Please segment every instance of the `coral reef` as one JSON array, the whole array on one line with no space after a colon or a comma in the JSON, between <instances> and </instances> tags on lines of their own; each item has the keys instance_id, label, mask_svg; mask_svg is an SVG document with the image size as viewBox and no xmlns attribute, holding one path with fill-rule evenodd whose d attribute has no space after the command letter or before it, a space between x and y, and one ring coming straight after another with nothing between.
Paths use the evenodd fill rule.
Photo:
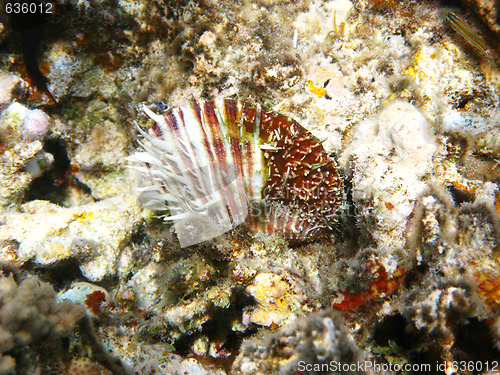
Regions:
<instances>
[{"instance_id":1,"label":"coral reef","mask_svg":"<svg viewBox=\"0 0 500 375\"><path fill-rule=\"evenodd\" d=\"M87 358L79 358L73 360L70 364L66 371L65 375L93 375L108 374L104 368L96 363Z\"/></svg>"},{"instance_id":2,"label":"coral reef","mask_svg":"<svg viewBox=\"0 0 500 375\"><path fill-rule=\"evenodd\" d=\"M500 168L498 6L493 1L430 2L397 0L201 1L66 0L55 3L55 13L45 15L39 44L23 49L19 18L7 13L0 15L0 271L5 275L0 278L0 374L54 374L93 373L136 374L350 373L405 374L424 372L423 365L432 365L433 374L490 374L500 355ZM284 124L299 123L307 141L313 140L324 158L307 168L317 171L327 159L336 181L333 207L319 197L313 206L336 211L320 236L288 236L281 231L252 231L243 224L182 249L179 232L193 236L191 221L177 226L161 219L177 213L141 207L133 190L138 178L126 163L140 144L158 140L160 128L143 112L144 105L160 119L162 114L187 115L197 104L225 102L244 108L260 108L276 121L272 132L284 134ZM286 191L290 176L281 165L275 172L273 189ZM251 140L263 155L278 153L273 140ZM371 369L323 367L331 363L370 363ZM158 150L155 158L170 158L173 166L187 153L166 154ZM47 79L46 87L32 77L34 67ZM455 361L483 367L452 368ZM150 172L151 159L139 163ZM138 129L155 136L146 141ZM255 136L253 128L241 136Z\"/></svg>"},{"instance_id":3,"label":"coral reef","mask_svg":"<svg viewBox=\"0 0 500 375\"><path fill-rule=\"evenodd\" d=\"M21 143L3 152L0 156L0 174L1 178L0 189L0 205L5 207L15 205L21 202L34 177L40 173L36 165L42 168L37 161L37 156L42 154L43 145L39 140L31 143ZM31 162L36 163L30 168L28 168Z\"/></svg>"},{"instance_id":4,"label":"coral reef","mask_svg":"<svg viewBox=\"0 0 500 375\"><path fill-rule=\"evenodd\" d=\"M3 153L0 157L0 174L1 178L0 187L0 205L4 206L15 205L22 201L23 197L31 182L51 167L54 159L52 155L44 151L41 141L49 126L49 116L43 111L36 109L31 110L15 101L0 113L0 149ZM12 84L17 81L10 76L2 80Z\"/></svg>"},{"instance_id":5,"label":"coral reef","mask_svg":"<svg viewBox=\"0 0 500 375\"><path fill-rule=\"evenodd\" d=\"M483 22L494 32L498 35L500 32L500 26L498 22L500 11L498 4L493 1L489 0L463 0L465 4L469 5L473 10L476 15L480 17Z\"/></svg>"},{"instance_id":6,"label":"coral reef","mask_svg":"<svg viewBox=\"0 0 500 375\"><path fill-rule=\"evenodd\" d=\"M72 283L69 289L66 290L58 295L58 300L62 301L67 300L75 304L84 305L90 315L95 315L102 314L111 304L111 298L108 292L103 288L91 283L83 282Z\"/></svg>"},{"instance_id":7,"label":"coral reef","mask_svg":"<svg viewBox=\"0 0 500 375\"><path fill-rule=\"evenodd\" d=\"M277 325L281 325L286 321L294 318L306 298L297 282L289 275L279 275L271 273L260 273L255 276L252 284L249 285L246 290L256 301L259 307L252 312L248 319L255 324L266 326Z\"/></svg>"}]
</instances>

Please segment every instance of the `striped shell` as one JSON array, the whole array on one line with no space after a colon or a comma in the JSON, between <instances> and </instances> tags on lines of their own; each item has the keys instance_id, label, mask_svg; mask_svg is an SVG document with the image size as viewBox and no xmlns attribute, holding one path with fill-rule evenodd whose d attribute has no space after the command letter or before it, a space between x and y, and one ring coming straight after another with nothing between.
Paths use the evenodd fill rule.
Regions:
<instances>
[{"instance_id":1,"label":"striped shell","mask_svg":"<svg viewBox=\"0 0 500 375\"><path fill-rule=\"evenodd\" d=\"M166 216L165 220L173 220L181 245L186 246L212 238L227 231L244 221L252 231L270 234L279 234L290 240L302 240L311 239L328 230L342 199L342 182L331 159L327 155L319 142L296 122L274 112L263 109L258 105L250 106L234 100L193 102L158 115L144 107L144 111L156 122L148 133L138 129L144 138L140 143L141 149L127 159L143 174L142 185L139 189L139 202L145 207L157 210L170 210L170 216Z\"/></svg>"}]
</instances>

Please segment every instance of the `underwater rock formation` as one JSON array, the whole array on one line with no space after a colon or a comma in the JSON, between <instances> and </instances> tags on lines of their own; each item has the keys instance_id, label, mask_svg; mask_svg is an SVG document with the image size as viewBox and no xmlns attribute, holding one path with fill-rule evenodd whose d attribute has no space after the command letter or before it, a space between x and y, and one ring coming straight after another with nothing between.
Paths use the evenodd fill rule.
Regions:
<instances>
[{"instance_id":1,"label":"underwater rock formation","mask_svg":"<svg viewBox=\"0 0 500 375\"><path fill-rule=\"evenodd\" d=\"M401 250L405 244L406 223L413 210L417 198L426 187L425 177L432 169L433 156L436 150L436 141L431 126L425 117L414 106L404 102L394 102L387 106L372 120L365 121L357 125L342 156L350 159L352 179L352 194L353 202L358 210L358 220L366 221L361 226L369 229L370 235L377 244L388 252Z\"/></svg>"},{"instance_id":2,"label":"underwater rock formation","mask_svg":"<svg viewBox=\"0 0 500 375\"><path fill-rule=\"evenodd\" d=\"M8 251L2 251L2 258L6 260L11 259L18 267L30 260L41 266L51 266L72 258L81 262L80 267L82 273L90 280L96 281L115 273L116 263L121 251L121 245L140 222L139 212L133 201L133 197L119 196L96 203L72 208L64 208L45 201L32 201L21 206L22 212L14 212L1 214L4 225L0 228L0 241ZM31 230L37 228L36 234Z\"/></svg>"}]
</instances>

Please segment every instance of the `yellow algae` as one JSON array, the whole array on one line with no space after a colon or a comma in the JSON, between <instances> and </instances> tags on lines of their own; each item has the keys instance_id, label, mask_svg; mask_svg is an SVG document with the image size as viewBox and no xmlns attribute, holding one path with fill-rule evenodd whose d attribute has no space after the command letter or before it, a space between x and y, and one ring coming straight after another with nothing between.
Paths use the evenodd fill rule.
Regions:
<instances>
[{"instance_id":1,"label":"yellow algae","mask_svg":"<svg viewBox=\"0 0 500 375\"><path fill-rule=\"evenodd\" d=\"M416 79L420 79L424 78L428 76L425 72L426 71L420 70L420 68L418 66L414 67L410 66L405 72L405 74L416 80Z\"/></svg>"},{"instance_id":2,"label":"yellow algae","mask_svg":"<svg viewBox=\"0 0 500 375\"><path fill-rule=\"evenodd\" d=\"M36 259L38 263L45 264L49 264L60 260L65 259L70 256L71 246L67 243L63 243L55 242L55 239L49 237L46 242L40 245L37 250Z\"/></svg>"},{"instance_id":3,"label":"yellow algae","mask_svg":"<svg viewBox=\"0 0 500 375\"><path fill-rule=\"evenodd\" d=\"M311 80L309 80L307 86L308 89L314 94L318 96L318 98L322 98L326 93L326 90L322 87L317 85Z\"/></svg>"},{"instance_id":4,"label":"yellow algae","mask_svg":"<svg viewBox=\"0 0 500 375\"><path fill-rule=\"evenodd\" d=\"M94 212L88 211L84 211L80 212L76 212L73 219L78 220L84 221L88 220L92 220L96 217L95 216Z\"/></svg>"},{"instance_id":5,"label":"yellow algae","mask_svg":"<svg viewBox=\"0 0 500 375\"><path fill-rule=\"evenodd\" d=\"M395 94L394 93L392 94L382 102L384 106L385 105L388 105L394 102L397 98Z\"/></svg>"},{"instance_id":6,"label":"yellow algae","mask_svg":"<svg viewBox=\"0 0 500 375\"><path fill-rule=\"evenodd\" d=\"M418 80L429 77L428 71L434 69L432 68L435 63L431 63L431 60L434 60L436 52L431 50L429 53L424 53L423 51L419 51L414 55L413 60L413 65L409 66L405 71L405 74L414 79L414 80Z\"/></svg>"}]
</instances>

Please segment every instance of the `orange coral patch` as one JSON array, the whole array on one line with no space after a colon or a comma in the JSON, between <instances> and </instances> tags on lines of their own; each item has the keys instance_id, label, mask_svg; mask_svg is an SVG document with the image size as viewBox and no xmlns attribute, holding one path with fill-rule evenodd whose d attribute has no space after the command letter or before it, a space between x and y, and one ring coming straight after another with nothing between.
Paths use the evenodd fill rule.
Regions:
<instances>
[{"instance_id":1,"label":"orange coral patch","mask_svg":"<svg viewBox=\"0 0 500 375\"><path fill-rule=\"evenodd\" d=\"M398 288L405 273L404 269L397 269L393 275L389 275L383 266L377 263L369 262L371 266L372 274L374 278L370 284L369 288L365 291L357 293L345 292L340 295L339 302L334 302L333 308L343 311L353 311L369 302L380 300L396 291Z\"/></svg>"}]
</instances>

